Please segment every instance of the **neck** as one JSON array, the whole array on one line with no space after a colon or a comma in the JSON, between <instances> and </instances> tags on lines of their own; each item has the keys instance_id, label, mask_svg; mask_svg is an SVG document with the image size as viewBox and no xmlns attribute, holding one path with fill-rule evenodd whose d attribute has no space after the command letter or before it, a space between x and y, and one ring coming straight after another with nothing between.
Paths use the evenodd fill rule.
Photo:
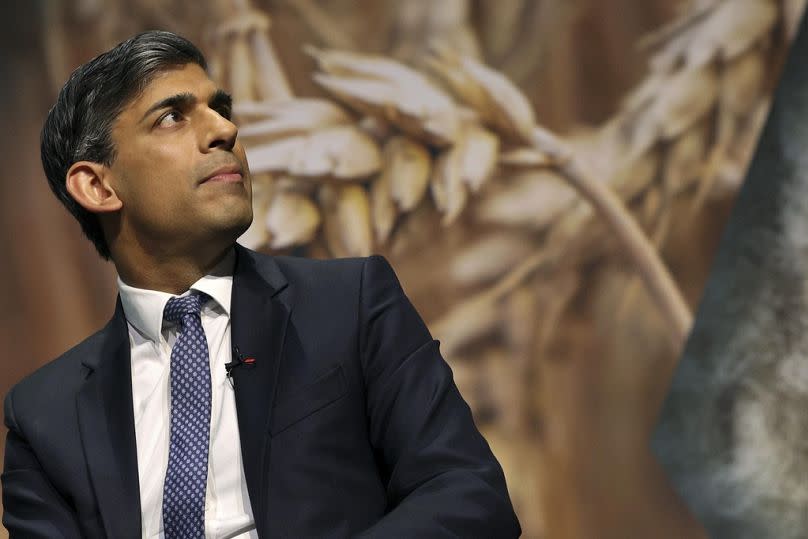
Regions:
<instances>
[{"instance_id":1,"label":"neck","mask_svg":"<svg viewBox=\"0 0 808 539\"><path fill-rule=\"evenodd\" d=\"M173 294L181 294L189 289L191 285L207 274L229 254L234 248L234 244L230 243L225 247L217 249L198 250L191 254L169 255L157 256L139 252L137 256L125 253L112 254L116 267L121 279L127 284L134 287L165 292Z\"/></svg>"}]
</instances>

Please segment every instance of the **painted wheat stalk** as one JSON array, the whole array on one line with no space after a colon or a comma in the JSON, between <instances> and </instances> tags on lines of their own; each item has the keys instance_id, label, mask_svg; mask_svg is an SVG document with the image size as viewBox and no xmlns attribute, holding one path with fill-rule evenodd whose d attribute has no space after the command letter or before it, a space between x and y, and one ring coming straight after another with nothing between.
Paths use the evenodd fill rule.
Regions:
<instances>
[{"instance_id":1,"label":"painted wheat stalk","mask_svg":"<svg viewBox=\"0 0 808 539\"><path fill-rule=\"evenodd\" d=\"M478 222L513 228L528 227L534 234L547 227L550 236L536 250L552 253L579 236L590 236L586 208L567 188L570 184L601 212L644 274L646 282L670 317L676 342L680 342L689 327L689 315L669 276L624 210L623 202L644 198L657 205L652 240L661 245L671 221L666 211L672 196L698 183L695 205L723 182L732 180L732 159L743 161L749 150L737 139L755 119L769 79L767 69L785 8L767 0L744 0L743 10L735 2L698 2L677 21L646 41L657 50L652 60L652 74L633 92L616 118L603 129L601 145L609 144L608 162L600 163L598 178L586 172L574 149L563 148L559 138L536 126L528 100L500 74L469 57L458 57L444 47L428 58L429 73L420 72L387 58L337 51L309 50L321 68L314 79L349 110L320 117L301 108L326 107L326 101L290 100L275 105L260 122L247 124L241 133L251 139L250 158L256 172L269 172L285 176L275 194L306 208L298 220L273 218L273 213L283 211L283 204L274 204L264 220L272 238L257 234L254 246L265 240L275 249L316 242L317 226L322 222L321 239L331 256L363 255L385 247L396 224L429 195L445 226L454 223L468 207ZM560 254L542 256L543 264L556 263ZM282 130L291 117L297 122L295 129ZM573 249L578 257L598 251ZM499 185L479 193L489 181ZM594 197L608 197L606 208ZM315 217L314 206L319 207L321 218ZM277 229L285 221L289 231Z\"/></svg>"},{"instance_id":2,"label":"painted wheat stalk","mask_svg":"<svg viewBox=\"0 0 808 539\"><path fill-rule=\"evenodd\" d=\"M502 459L527 536L540 535L542 516L533 517L537 486L525 464L538 458L529 450L542 412L533 401L535 363L552 341L559 319L583 282L578 268L621 247L668 318L669 335L677 348L691 323L685 304L657 255L677 217L672 210L673 200L685 198L695 213L709 197L731 197L737 189L766 109L772 80L801 7L800 2L765 0L694 1L676 20L643 42L653 52L649 73L624 102L617 114L593 134L565 141L536 124L532 108L520 91L497 71L446 46L433 46L417 69L385 57L334 50L306 49L320 68L313 76L330 98L295 98L257 93L237 105L253 171L258 173L255 224L243 241L275 251L295 250L314 256L358 256L380 251L392 258L407 284L407 267L421 273L409 289L415 300L436 291L422 271L428 265L432 279L449 284L450 291L430 298L427 320L453 367L458 383ZM486 409L501 412L494 424L485 422ZM635 282L624 296L627 303L637 287Z\"/></svg>"}]
</instances>

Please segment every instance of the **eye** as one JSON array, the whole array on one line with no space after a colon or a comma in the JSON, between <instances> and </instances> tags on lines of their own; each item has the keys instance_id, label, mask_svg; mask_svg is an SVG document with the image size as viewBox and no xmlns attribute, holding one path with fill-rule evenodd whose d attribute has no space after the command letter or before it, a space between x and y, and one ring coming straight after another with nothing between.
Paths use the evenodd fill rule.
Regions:
<instances>
[{"instance_id":1,"label":"eye","mask_svg":"<svg viewBox=\"0 0 808 539\"><path fill-rule=\"evenodd\" d=\"M177 110L171 110L160 116L155 126L162 127L170 127L178 123L183 117L182 113Z\"/></svg>"}]
</instances>

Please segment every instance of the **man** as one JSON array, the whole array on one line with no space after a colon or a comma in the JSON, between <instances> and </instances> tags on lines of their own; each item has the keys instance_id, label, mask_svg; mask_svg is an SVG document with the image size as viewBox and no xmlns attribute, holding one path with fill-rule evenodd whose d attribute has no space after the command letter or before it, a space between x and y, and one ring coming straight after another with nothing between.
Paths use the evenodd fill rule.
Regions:
<instances>
[{"instance_id":1,"label":"man","mask_svg":"<svg viewBox=\"0 0 808 539\"><path fill-rule=\"evenodd\" d=\"M204 57L191 43L166 31L139 34L77 69L63 88L42 129L42 159L50 185L103 257L111 259L119 273L120 300L107 326L12 388L4 403L8 432L3 480L4 524L14 537L517 537L520 532L500 467L475 425L429 332L405 296L391 268L382 257L322 261L260 255L234 244L252 221L250 173L230 115L230 98L206 76Z\"/></svg>"}]
</instances>

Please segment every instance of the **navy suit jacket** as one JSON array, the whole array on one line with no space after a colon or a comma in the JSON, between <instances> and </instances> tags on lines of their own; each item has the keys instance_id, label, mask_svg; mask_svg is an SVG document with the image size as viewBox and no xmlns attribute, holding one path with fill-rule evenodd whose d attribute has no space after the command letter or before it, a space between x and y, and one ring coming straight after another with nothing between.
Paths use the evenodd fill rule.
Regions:
<instances>
[{"instance_id":1,"label":"navy suit jacket","mask_svg":"<svg viewBox=\"0 0 808 539\"><path fill-rule=\"evenodd\" d=\"M381 256L326 261L262 255L238 246L231 307L231 339L244 355L255 358L254 366L232 370L244 469L257 531L261 538L300 537L461 537L510 538L522 533L511 504L501 468L477 429L431 334L403 292L390 264ZM83 537L138 538L141 534L139 487L132 403L129 341L126 321L119 299L114 316L104 328L16 385L5 398L5 421L8 428L3 476L4 522L12 537Z\"/></svg>"}]
</instances>

